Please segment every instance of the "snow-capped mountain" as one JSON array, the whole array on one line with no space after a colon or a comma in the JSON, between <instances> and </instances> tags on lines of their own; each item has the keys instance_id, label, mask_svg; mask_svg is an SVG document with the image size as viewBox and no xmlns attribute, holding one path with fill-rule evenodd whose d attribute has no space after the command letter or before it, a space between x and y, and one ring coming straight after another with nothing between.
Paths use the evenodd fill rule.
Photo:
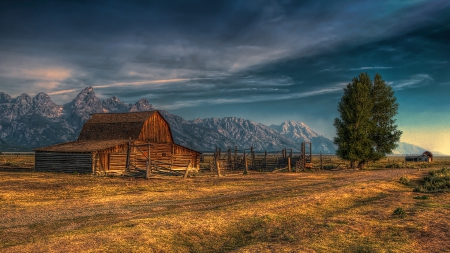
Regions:
<instances>
[{"instance_id":1,"label":"snow-capped mountain","mask_svg":"<svg viewBox=\"0 0 450 253\"><path fill-rule=\"evenodd\" d=\"M308 126L302 122L297 122L292 120L288 120L279 125L271 125L270 127L278 131L285 137L289 139L294 141L298 146L303 142L312 142L312 149L313 153L335 153L336 148L332 141L332 140L320 135L314 131Z\"/></svg>"},{"instance_id":2,"label":"snow-capped mountain","mask_svg":"<svg viewBox=\"0 0 450 253\"><path fill-rule=\"evenodd\" d=\"M264 125L240 118L229 117L225 118L217 118L186 120L178 116L169 113L165 111L160 111L169 123L176 142L182 145L195 149L204 151L213 150L217 147L222 149L238 147L240 149L253 147L255 150L280 151L285 148L294 148L298 147L295 142L283 136L279 132Z\"/></svg>"},{"instance_id":3,"label":"snow-capped mountain","mask_svg":"<svg viewBox=\"0 0 450 253\"><path fill-rule=\"evenodd\" d=\"M39 93L33 98L25 94L13 98L7 94L0 92L0 151L11 150L31 150L32 148L50 145L67 141L76 140L83 125L89 118L92 113L108 113L156 110L145 98L140 100L134 104L127 104L114 97L102 101L96 96L92 87L86 87L72 101L64 105L56 105L46 93ZM253 146L255 150L280 151L285 148L290 148L296 151L300 150L301 142L307 141L312 143L313 153L335 153L335 146L331 140L318 134L304 123L290 120L284 122L280 125L274 125L268 126L248 120L234 117L187 120L166 111L160 110L161 113L169 123L176 143L200 151L211 151L218 147L222 149L232 148L236 146L240 149L247 149Z\"/></svg>"}]
</instances>

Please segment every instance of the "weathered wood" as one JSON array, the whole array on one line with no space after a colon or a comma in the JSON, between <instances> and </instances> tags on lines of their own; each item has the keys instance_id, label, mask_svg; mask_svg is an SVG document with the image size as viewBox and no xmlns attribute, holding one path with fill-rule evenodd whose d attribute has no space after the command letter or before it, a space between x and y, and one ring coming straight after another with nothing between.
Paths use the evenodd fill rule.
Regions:
<instances>
[{"instance_id":1,"label":"weathered wood","mask_svg":"<svg viewBox=\"0 0 450 253\"><path fill-rule=\"evenodd\" d=\"M265 149L264 156L264 167L266 171L267 169L267 152Z\"/></svg>"},{"instance_id":2,"label":"weathered wood","mask_svg":"<svg viewBox=\"0 0 450 253\"><path fill-rule=\"evenodd\" d=\"M252 167L255 171L256 167L255 158L255 153L253 147L250 148L251 154L252 163Z\"/></svg>"},{"instance_id":3,"label":"weathered wood","mask_svg":"<svg viewBox=\"0 0 450 253\"><path fill-rule=\"evenodd\" d=\"M190 161L186 169L185 173L183 177L185 180L188 176L188 174L191 168L191 163Z\"/></svg>"},{"instance_id":4,"label":"weathered wood","mask_svg":"<svg viewBox=\"0 0 450 253\"><path fill-rule=\"evenodd\" d=\"M288 168L288 172L291 172L291 157L288 157L288 164L287 162Z\"/></svg>"},{"instance_id":5,"label":"weathered wood","mask_svg":"<svg viewBox=\"0 0 450 253\"><path fill-rule=\"evenodd\" d=\"M140 134L138 140L159 143L168 143L173 142L172 134L171 133L169 124L165 120L159 113L155 113L150 116L144 123Z\"/></svg>"},{"instance_id":6,"label":"weathered wood","mask_svg":"<svg viewBox=\"0 0 450 253\"><path fill-rule=\"evenodd\" d=\"M227 157L227 165L228 169L232 169L232 161L231 152L231 148L228 148Z\"/></svg>"},{"instance_id":7,"label":"weathered wood","mask_svg":"<svg viewBox=\"0 0 450 253\"><path fill-rule=\"evenodd\" d=\"M238 162L237 161L237 152L238 154L237 146L235 146L234 151L233 167L233 169L237 169L236 168Z\"/></svg>"},{"instance_id":8,"label":"weathered wood","mask_svg":"<svg viewBox=\"0 0 450 253\"><path fill-rule=\"evenodd\" d=\"M149 172L151 175L152 171L152 167L151 152L151 146L150 141L147 146L148 150L148 165L147 172L148 170L147 176L148 174Z\"/></svg>"},{"instance_id":9,"label":"weathered wood","mask_svg":"<svg viewBox=\"0 0 450 253\"><path fill-rule=\"evenodd\" d=\"M244 158L243 157L245 165L244 170L244 174L248 174L248 164L247 157L244 149L244 156L243 154Z\"/></svg>"},{"instance_id":10,"label":"weathered wood","mask_svg":"<svg viewBox=\"0 0 450 253\"><path fill-rule=\"evenodd\" d=\"M130 160L131 144L131 140L129 140L128 145L127 151L126 162L126 170L129 171L130 167Z\"/></svg>"},{"instance_id":11,"label":"weathered wood","mask_svg":"<svg viewBox=\"0 0 450 253\"><path fill-rule=\"evenodd\" d=\"M222 177L220 169L220 164L219 160L216 160L216 164L217 174L220 179L221 175Z\"/></svg>"},{"instance_id":12,"label":"weathered wood","mask_svg":"<svg viewBox=\"0 0 450 253\"><path fill-rule=\"evenodd\" d=\"M63 172L70 173L92 173L93 163L93 157L91 153L74 153L76 154L68 153L56 153L52 152L50 153L40 152L36 152L35 159L35 170L38 171Z\"/></svg>"}]
</instances>

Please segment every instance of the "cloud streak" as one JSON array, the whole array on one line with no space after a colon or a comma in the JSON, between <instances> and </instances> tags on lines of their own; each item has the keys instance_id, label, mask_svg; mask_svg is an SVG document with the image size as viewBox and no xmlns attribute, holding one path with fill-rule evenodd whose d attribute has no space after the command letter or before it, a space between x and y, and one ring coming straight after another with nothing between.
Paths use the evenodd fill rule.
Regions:
<instances>
[{"instance_id":1,"label":"cloud streak","mask_svg":"<svg viewBox=\"0 0 450 253\"><path fill-rule=\"evenodd\" d=\"M376 66L375 66L373 67L366 67L352 68L349 70L373 70L388 69L392 69L393 67Z\"/></svg>"},{"instance_id":2,"label":"cloud streak","mask_svg":"<svg viewBox=\"0 0 450 253\"><path fill-rule=\"evenodd\" d=\"M275 94L271 93L270 95L251 95L239 98L238 97L230 98L219 98L203 99L184 101L169 105L162 105L158 107L167 110L171 110L180 108L195 107L199 106L216 105L228 104L245 103L250 103L270 101L286 100L293 99L304 98L334 93L342 91L343 84L338 84L338 85L316 90L304 92L300 92L284 94ZM235 91L241 91L248 90L250 89L241 89ZM280 91L275 89L271 89L268 91ZM250 91L254 91L252 88Z\"/></svg>"},{"instance_id":3,"label":"cloud streak","mask_svg":"<svg viewBox=\"0 0 450 253\"><path fill-rule=\"evenodd\" d=\"M399 90L416 88L433 84L435 81L430 75L426 74L419 74L415 75L412 75L410 79L397 81L392 83L391 87L392 86L394 90Z\"/></svg>"}]
</instances>

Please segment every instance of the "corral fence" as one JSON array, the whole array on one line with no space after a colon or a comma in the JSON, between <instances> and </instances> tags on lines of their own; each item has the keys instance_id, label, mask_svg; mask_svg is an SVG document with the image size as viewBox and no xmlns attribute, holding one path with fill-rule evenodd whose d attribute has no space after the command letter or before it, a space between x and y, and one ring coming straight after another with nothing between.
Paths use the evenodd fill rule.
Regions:
<instances>
[{"instance_id":1,"label":"corral fence","mask_svg":"<svg viewBox=\"0 0 450 253\"><path fill-rule=\"evenodd\" d=\"M236 147L222 150L218 148L214 151L208 152L204 152L200 157L200 171L217 173L217 166L223 171L230 173L234 172L239 173L245 173L249 171L271 172L282 171L286 172L290 171L293 172L307 170L342 170L349 169L348 162L341 160L334 154L311 154L310 160L306 168L301 168L302 154L301 150L284 149L280 151L273 152L263 151L256 151L251 148L245 149L237 149ZM34 169L35 152L0 152L0 168L11 168ZM368 168L394 168L398 167L405 168L422 165L424 166L429 163L411 163L405 162L405 155L390 155L376 162L372 162L368 164ZM433 160L433 164L447 166L450 164L450 156L435 156Z\"/></svg>"},{"instance_id":2,"label":"corral fence","mask_svg":"<svg viewBox=\"0 0 450 253\"><path fill-rule=\"evenodd\" d=\"M322 169L336 169L343 168L342 163L334 154L312 154L310 145L303 145L300 151L293 151L293 149L284 149L280 151L271 152L263 151L256 151L251 147L247 149L230 148L223 150L219 148L212 152L206 152L201 155L200 160L200 166L202 170L208 170L212 172L217 170L238 171L242 171L246 173L249 171L271 172L280 171L295 172L307 170Z\"/></svg>"}]
</instances>

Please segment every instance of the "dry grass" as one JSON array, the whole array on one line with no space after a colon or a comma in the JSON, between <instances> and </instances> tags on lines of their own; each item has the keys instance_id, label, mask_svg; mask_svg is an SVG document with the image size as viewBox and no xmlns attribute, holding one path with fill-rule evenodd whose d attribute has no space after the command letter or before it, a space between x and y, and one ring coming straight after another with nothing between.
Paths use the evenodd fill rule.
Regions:
<instances>
[{"instance_id":1,"label":"dry grass","mask_svg":"<svg viewBox=\"0 0 450 253\"><path fill-rule=\"evenodd\" d=\"M156 176L149 180L130 178L28 172L0 171L0 251L5 252L235 252L444 252L450 250L449 229L450 197L448 193L427 194L428 199L416 198L425 194L412 192L413 184L426 175L429 169L390 169L386 170L346 171L321 171L297 173L252 173L248 175L229 174L219 179L206 173L184 180L178 177ZM403 185L398 181L402 176L409 177L411 185ZM393 215L396 208L404 210L405 216Z\"/></svg>"},{"instance_id":2,"label":"dry grass","mask_svg":"<svg viewBox=\"0 0 450 253\"><path fill-rule=\"evenodd\" d=\"M8 168L12 169L25 168L31 169L29 168L34 168L34 155L0 155L0 168Z\"/></svg>"}]
</instances>

